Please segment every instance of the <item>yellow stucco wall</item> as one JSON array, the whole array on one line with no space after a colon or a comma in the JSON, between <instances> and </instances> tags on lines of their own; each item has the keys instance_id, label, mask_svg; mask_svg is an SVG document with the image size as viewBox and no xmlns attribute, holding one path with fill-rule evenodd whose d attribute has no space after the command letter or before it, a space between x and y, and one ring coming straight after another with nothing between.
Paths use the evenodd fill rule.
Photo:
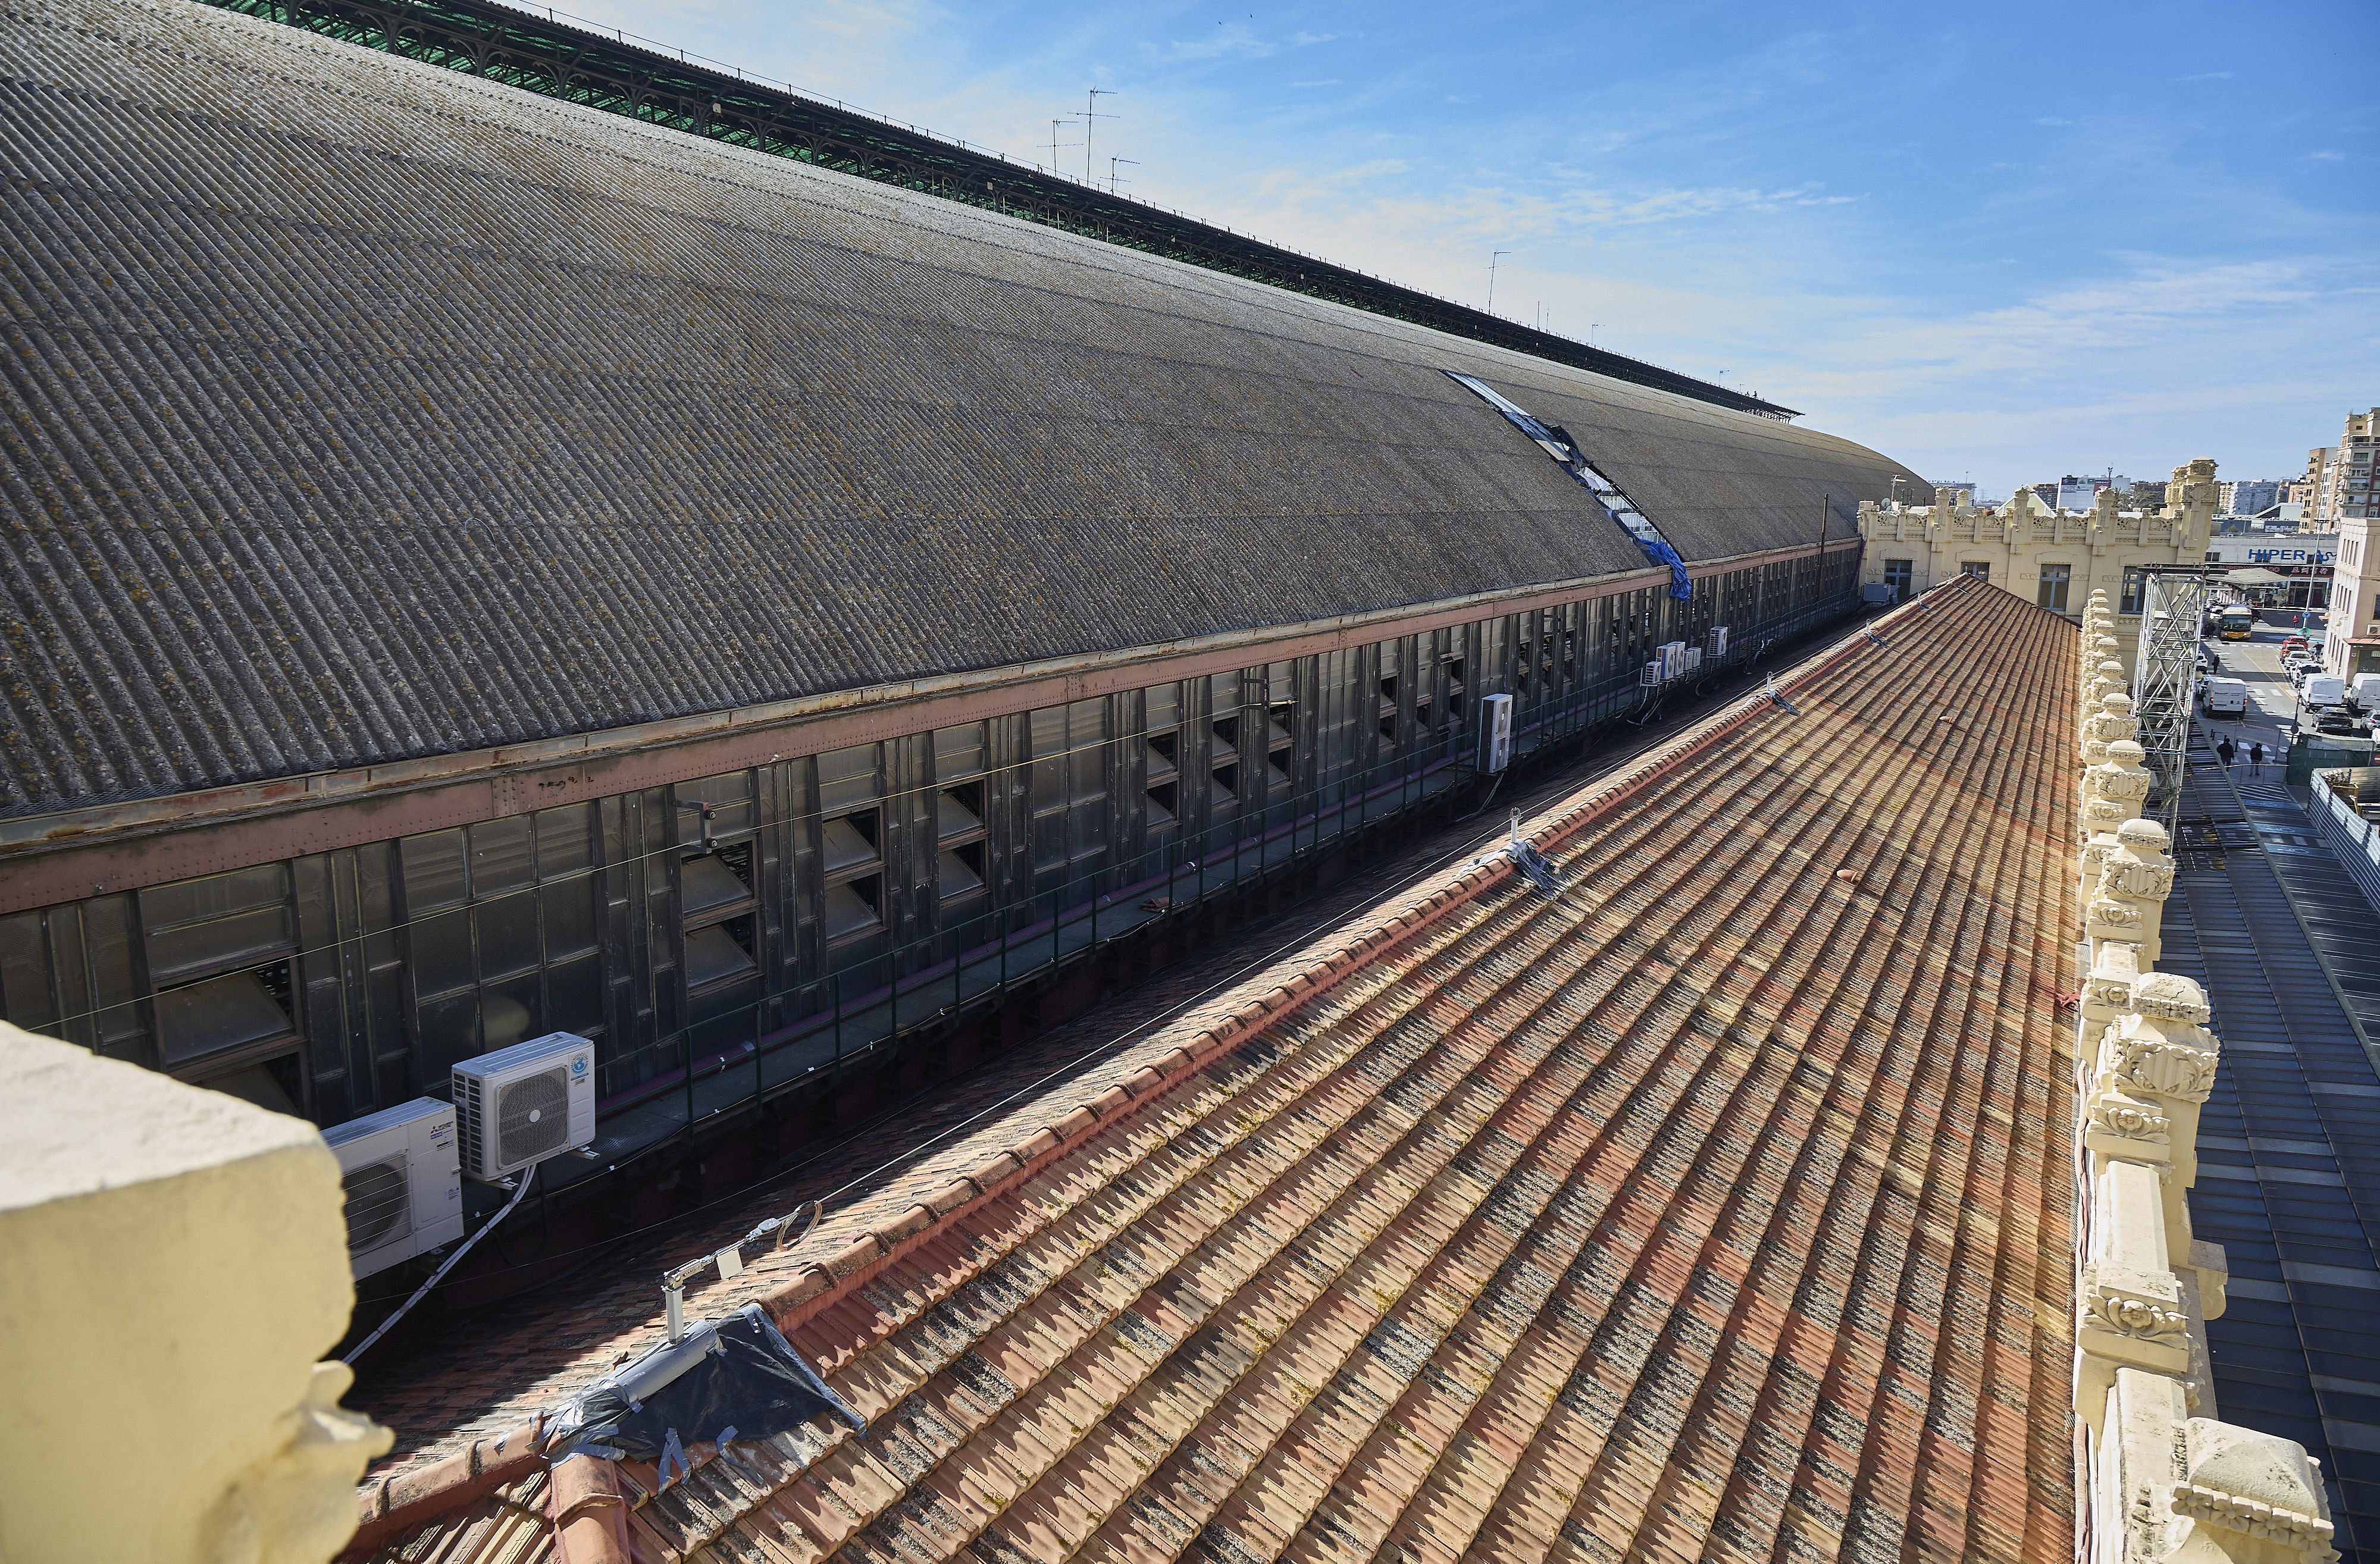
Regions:
<instances>
[{"instance_id":1,"label":"yellow stucco wall","mask_svg":"<svg viewBox=\"0 0 2380 1564\"><path fill-rule=\"evenodd\" d=\"M352 1304L337 1163L311 1125L0 1024L0 1564L322 1561L343 1544L356 1523L352 1485L388 1434L334 1406L347 1371L316 1362L344 1333Z\"/></svg>"}]
</instances>

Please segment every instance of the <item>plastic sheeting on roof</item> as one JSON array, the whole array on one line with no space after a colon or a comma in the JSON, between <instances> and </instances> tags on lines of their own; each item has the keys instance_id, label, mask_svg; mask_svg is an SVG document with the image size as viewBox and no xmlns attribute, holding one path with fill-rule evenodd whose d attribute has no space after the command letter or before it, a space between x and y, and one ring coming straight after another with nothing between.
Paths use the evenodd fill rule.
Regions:
<instances>
[{"instance_id":1,"label":"plastic sheeting on roof","mask_svg":"<svg viewBox=\"0 0 2380 1564\"><path fill-rule=\"evenodd\" d=\"M1488 402L1551 455L1593 493L1607 514L1633 538L1655 563L1666 565L1671 574L1670 596L1681 600L1692 598L1692 579L1680 554L1620 487L1586 461L1574 438L1559 426L1545 425L1475 377L1450 370L1448 375Z\"/></svg>"}]
</instances>

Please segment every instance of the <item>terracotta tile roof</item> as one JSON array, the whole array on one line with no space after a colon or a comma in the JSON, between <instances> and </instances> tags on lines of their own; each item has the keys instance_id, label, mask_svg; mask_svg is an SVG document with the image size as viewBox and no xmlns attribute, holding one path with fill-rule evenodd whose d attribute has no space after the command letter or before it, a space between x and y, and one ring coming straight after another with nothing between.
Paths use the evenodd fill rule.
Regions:
<instances>
[{"instance_id":1,"label":"terracotta tile roof","mask_svg":"<svg viewBox=\"0 0 2380 1564\"><path fill-rule=\"evenodd\" d=\"M1997 588L1957 581L1846 641L1786 681L1796 713L1755 697L1536 822L1531 835L1570 875L1560 897L1539 896L1499 857L1345 926L1293 973L1243 989L1164 1033L1165 1054L762 1297L871 1429L860 1437L820 1425L714 1453L665 1492L632 1462L619 1471L632 1556L729 1559L1503 1558L1732 1555L2059 1557L2070 1549L2070 1049L2053 1011L2068 958L2073 627ZM523 1431L369 1499L383 1557L447 1561L550 1557L551 1536L511 1523L543 1504Z\"/></svg>"}]
</instances>

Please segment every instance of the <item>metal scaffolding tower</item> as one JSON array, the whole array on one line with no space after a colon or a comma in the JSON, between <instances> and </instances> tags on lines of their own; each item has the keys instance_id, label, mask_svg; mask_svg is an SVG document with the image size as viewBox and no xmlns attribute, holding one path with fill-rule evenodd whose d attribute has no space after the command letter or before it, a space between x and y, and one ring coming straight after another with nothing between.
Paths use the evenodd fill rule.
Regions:
<instances>
[{"instance_id":1,"label":"metal scaffolding tower","mask_svg":"<svg viewBox=\"0 0 2380 1564\"><path fill-rule=\"evenodd\" d=\"M2143 817L2161 822L2170 833L2176 827L2190 730L2201 624L2215 590L2213 577L2204 572L2153 572L2145 579L2132 691L2144 761L2154 779Z\"/></svg>"}]
</instances>

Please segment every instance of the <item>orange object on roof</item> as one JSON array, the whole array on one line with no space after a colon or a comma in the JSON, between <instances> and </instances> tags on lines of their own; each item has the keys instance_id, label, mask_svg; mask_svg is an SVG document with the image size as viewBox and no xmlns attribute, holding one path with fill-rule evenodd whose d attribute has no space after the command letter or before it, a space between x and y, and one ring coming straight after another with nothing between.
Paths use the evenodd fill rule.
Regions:
<instances>
[{"instance_id":1,"label":"orange object on roof","mask_svg":"<svg viewBox=\"0 0 2380 1564\"><path fill-rule=\"evenodd\" d=\"M2002 590L1954 583L1880 645L1857 634L1780 682L1796 712L1755 695L1535 823L1529 839L1563 867L1564 890L1542 895L1496 855L1380 907L1153 1040L1165 1049L1033 1134L868 1198L896 1217L771 1283L761 1300L870 1427L863 1437L823 1421L765 1441L692 1449L693 1474L660 1492L650 1466L619 1464L628 1548L636 1559L1507 1558L1916 1552L1985 1559L2063 1557L2071 1547L2070 1030L2058 1017L2073 859L2074 627ZM413 1490L366 1534L385 1558L552 1558L544 1472L472 1458L472 1489Z\"/></svg>"}]
</instances>

